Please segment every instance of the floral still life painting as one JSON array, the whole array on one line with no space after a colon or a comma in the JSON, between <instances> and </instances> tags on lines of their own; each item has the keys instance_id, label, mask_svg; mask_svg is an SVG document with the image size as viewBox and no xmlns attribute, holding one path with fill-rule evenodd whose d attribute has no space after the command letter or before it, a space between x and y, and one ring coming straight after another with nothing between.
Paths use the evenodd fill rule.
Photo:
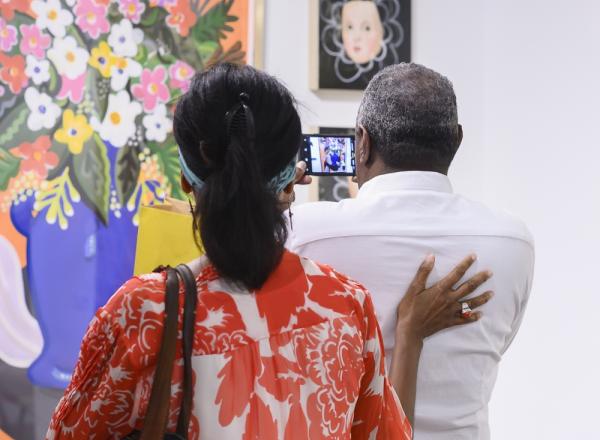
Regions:
<instances>
[{"instance_id":1,"label":"floral still life painting","mask_svg":"<svg viewBox=\"0 0 600 440\"><path fill-rule=\"evenodd\" d=\"M33 304L44 338L42 353L30 368L30 378L41 385L61 387L68 382L83 332L94 312L132 274L136 233L140 206L161 203L167 196L185 198L179 186L180 173L177 150L172 131L172 114L177 98L186 91L195 72L213 63L225 61L236 63L252 62L255 3L250 0L15 0L0 2L0 234L12 242L21 259ZM57 320L69 320L69 326L55 325ZM63 350L59 353L53 344L60 344Z\"/></svg>"}]
</instances>

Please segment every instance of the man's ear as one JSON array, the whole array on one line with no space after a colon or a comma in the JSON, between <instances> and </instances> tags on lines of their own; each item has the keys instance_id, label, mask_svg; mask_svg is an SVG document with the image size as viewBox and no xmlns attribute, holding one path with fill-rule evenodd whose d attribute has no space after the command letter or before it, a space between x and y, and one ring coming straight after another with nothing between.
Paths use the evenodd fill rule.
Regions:
<instances>
[{"instance_id":1,"label":"man's ear","mask_svg":"<svg viewBox=\"0 0 600 440\"><path fill-rule=\"evenodd\" d=\"M456 149L461 145L463 138L463 129L461 124L458 124L458 135Z\"/></svg>"},{"instance_id":2,"label":"man's ear","mask_svg":"<svg viewBox=\"0 0 600 440\"><path fill-rule=\"evenodd\" d=\"M180 178L182 190L187 194L193 193L192 192L192 187L183 174L182 172Z\"/></svg>"},{"instance_id":3,"label":"man's ear","mask_svg":"<svg viewBox=\"0 0 600 440\"><path fill-rule=\"evenodd\" d=\"M362 165L368 165L372 162L373 158L373 154L371 141L370 136L364 126L358 124L356 131L356 161Z\"/></svg>"}]
</instances>

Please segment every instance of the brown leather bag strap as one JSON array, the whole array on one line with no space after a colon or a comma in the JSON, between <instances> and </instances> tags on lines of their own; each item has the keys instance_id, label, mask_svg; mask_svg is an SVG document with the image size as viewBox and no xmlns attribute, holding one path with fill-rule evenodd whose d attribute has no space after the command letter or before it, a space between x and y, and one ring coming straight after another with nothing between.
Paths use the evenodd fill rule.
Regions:
<instances>
[{"instance_id":1,"label":"brown leather bag strap","mask_svg":"<svg viewBox=\"0 0 600 440\"><path fill-rule=\"evenodd\" d=\"M195 325L195 320L197 301L197 290L196 281L191 270L185 265L179 265L176 270L184 283L186 293L185 298L183 337L184 370L183 383L183 396L177 426L177 434L183 438L187 438L189 424L193 401L193 372L191 362L191 358L193 350Z\"/></svg>"},{"instance_id":2,"label":"brown leather bag strap","mask_svg":"<svg viewBox=\"0 0 600 440\"><path fill-rule=\"evenodd\" d=\"M160 350L158 355L157 364L148 407L140 440L162 440L167 427L171 393L171 381L177 343L179 300L179 279L175 270L167 267L167 275L165 301L165 317Z\"/></svg>"}]
</instances>

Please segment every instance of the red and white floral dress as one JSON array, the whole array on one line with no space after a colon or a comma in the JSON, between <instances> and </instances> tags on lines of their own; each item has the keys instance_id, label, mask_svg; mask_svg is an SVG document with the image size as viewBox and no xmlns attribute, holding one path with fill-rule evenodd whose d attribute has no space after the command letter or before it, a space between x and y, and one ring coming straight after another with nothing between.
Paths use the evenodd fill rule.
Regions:
<instances>
[{"instance_id":1,"label":"red and white floral dress","mask_svg":"<svg viewBox=\"0 0 600 440\"><path fill-rule=\"evenodd\" d=\"M189 431L190 439L372 439L411 439L411 427L386 376L382 340L370 296L364 287L327 267L286 252L279 266L260 290L251 293L220 278L212 266L206 263L197 279L198 299L193 355L194 385L194 406ZM71 382L55 411L47 435L47 439L117 439L143 426L161 337L164 309L165 273L133 278L124 284L92 320L82 343L80 357ZM175 431L182 390L182 363L180 346L172 381L169 429ZM180 329L184 291L180 289Z\"/></svg>"}]
</instances>

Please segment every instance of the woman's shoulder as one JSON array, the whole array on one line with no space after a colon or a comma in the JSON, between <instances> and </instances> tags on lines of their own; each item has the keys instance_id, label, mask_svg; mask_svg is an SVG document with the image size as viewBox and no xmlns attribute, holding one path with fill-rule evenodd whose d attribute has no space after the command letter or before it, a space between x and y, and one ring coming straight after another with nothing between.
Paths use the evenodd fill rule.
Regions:
<instances>
[{"instance_id":1,"label":"woman's shoulder","mask_svg":"<svg viewBox=\"0 0 600 440\"><path fill-rule=\"evenodd\" d=\"M165 272L153 273L135 276L124 282L110 298L104 306L99 309L97 315L101 315L116 322L121 327L131 323L142 316L137 315L149 313L159 315L164 312L164 299L166 283Z\"/></svg>"},{"instance_id":2,"label":"woman's shoulder","mask_svg":"<svg viewBox=\"0 0 600 440\"><path fill-rule=\"evenodd\" d=\"M344 288L352 291L357 294L366 294L367 290L365 286L359 282L349 277L327 264L317 262L309 258L304 257L297 255L308 276L321 282L325 281L332 284L338 284Z\"/></svg>"},{"instance_id":3,"label":"woman's shoulder","mask_svg":"<svg viewBox=\"0 0 600 440\"><path fill-rule=\"evenodd\" d=\"M286 251L281 264L265 284L257 296L258 302L282 302L281 307L292 310L299 314L318 314L323 319L331 319L337 317L351 315L358 313L362 314L362 309L368 293L363 285L340 273L328 266ZM261 301L260 296L265 293L272 298ZM273 314L277 313L276 309L271 311Z\"/></svg>"}]
</instances>

